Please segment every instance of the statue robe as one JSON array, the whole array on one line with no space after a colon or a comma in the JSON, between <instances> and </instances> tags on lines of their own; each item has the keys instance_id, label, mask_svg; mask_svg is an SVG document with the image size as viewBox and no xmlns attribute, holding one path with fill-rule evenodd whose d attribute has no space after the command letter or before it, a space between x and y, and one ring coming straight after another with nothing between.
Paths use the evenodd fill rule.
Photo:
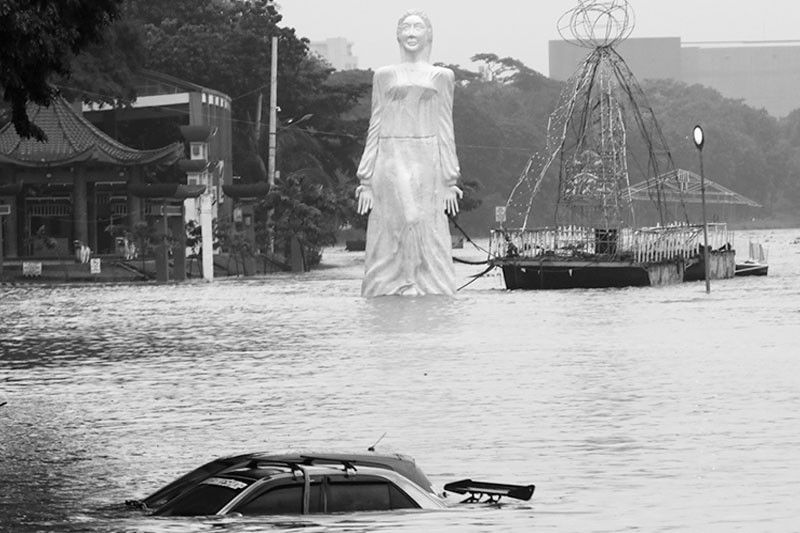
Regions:
<instances>
[{"instance_id":1,"label":"statue robe","mask_svg":"<svg viewBox=\"0 0 800 533\"><path fill-rule=\"evenodd\" d=\"M365 273L362 285L362 295L366 297L403 294L453 294L455 290L455 272L452 260L452 245L443 194L451 186L455 185L460 173L455 146L452 116L454 77L452 70L429 65L401 64L377 69L373 79L372 112L366 145L357 174L363 187L372 189L373 207L369 215L366 240Z\"/></svg>"}]
</instances>

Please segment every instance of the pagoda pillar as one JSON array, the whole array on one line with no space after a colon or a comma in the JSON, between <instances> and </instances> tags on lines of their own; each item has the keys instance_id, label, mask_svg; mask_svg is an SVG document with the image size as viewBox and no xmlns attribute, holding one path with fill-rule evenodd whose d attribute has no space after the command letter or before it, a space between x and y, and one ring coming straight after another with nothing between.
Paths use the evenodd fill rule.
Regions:
<instances>
[{"instance_id":1,"label":"pagoda pillar","mask_svg":"<svg viewBox=\"0 0 800 533\"><path fill-rule=\"evenodd\" d=\"M89 242L88 224L87 183L86 169L83 167L78 167L77 172L74 177L73 184L73 239L80 241L88 246Z\"/></svg>"},{"instance_id":2,"label":"pagoda pillar","mask_svg":"<svg viewBox=\"0 0 800 533\"><path fill-rule=\"evenodd\" d=\"M4 256L7 258L17 258L19 253L18 247L20 239L18 222L20 215L18 208L19 204L19 200L20 192L15 195L6 197L2 203L9 203L11 214L5 217L6 237L4 244L5 251ZM10 173L11 183L16 184L18 181L15 169L12 168Z\"/></svg>"},{"instance_id":3,"label":"pagoda pillar","mask_svg":"<svg viewBox=\"0 0 800 533\"><path fill-rule=\"evenodd\" d=\"M5 218L5 223L7 232L6 234L7 238L5 242L5 257L10 258L14 258L18 257L18 246L19 238L18 219L19 215L18 206L18 201L17 197L11 197L7 200L11 207L11 214Z\"/></svg>"},{"instance_id":4,"label":"pagoda pillar","mask_svg":"<svg viewBox=\"0 0 800 533\"><path fill-rule=\"evenodd\" d=\"M95 253L99 253L98 244L98 219L96 195L94 182L87 185L88 197L87 203L88 205L88 240L87 244Z\"/></svg>"},{"instance_id":5,"label":"pagoda pillar","mask_svg":"<svg viewBox=\"0 0 800 533\"><path fill-rule=\"evenodd\" d=\"M181 204L181 216L173 216L168 218L169 232L174 238L174 242L172 247L173 269L173 280L180 282L186 280L186 232L184 224L184 208Z\"/></svg>"},{"instance_id":6,"label":"pagoda pillar","mask_svg":"<svg viewBox=\"0 0 800 533\"><path fill-rule=\"evenodd\" d=\"M127 215L129 231L133 231L135 225L142 221L141 212L141 201L139 197L127 192ZM132 168L130 174L129 183L136 185L141 183L141 168Z\"/></svg>"}]
</instances>

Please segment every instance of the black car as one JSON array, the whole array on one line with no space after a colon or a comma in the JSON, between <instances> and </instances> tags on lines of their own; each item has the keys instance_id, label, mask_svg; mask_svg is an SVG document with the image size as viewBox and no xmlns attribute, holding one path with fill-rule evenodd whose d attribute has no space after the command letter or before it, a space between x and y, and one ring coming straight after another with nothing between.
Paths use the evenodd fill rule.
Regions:
<instances>
[{"instance_id":1,"label":"black car","mask_svg":"<svg viewBox=\"0 0 800 533\"><path fill-rule=\"evenodd\" d=\"M218 459L193 470L143 500L127 502L158 516L236 515L285 515L319 513L342 513L360 511L386 511L404 509L442 509L448 506L443 494L439 496L428 479L411 458L400 455L324 453L277 454L252 453ZM477 482L468 479L445 485L446 491L470 495L465 501L474 502L484 501L497 502L502 495L527 501L534 491L534 485L522 486Z\"/></svg>"}]
</instances>

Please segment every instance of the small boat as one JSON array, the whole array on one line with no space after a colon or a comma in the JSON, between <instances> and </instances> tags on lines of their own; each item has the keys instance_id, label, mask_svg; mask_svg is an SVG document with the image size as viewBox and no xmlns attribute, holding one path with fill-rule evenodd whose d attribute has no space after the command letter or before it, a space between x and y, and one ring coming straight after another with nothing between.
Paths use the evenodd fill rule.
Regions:
<instances>
[{"instance_id":1,"label":"small boat","mask_svg":"<svg viewBox=\"0 0 800 533\"><path fill-rule=\"evenodd\" d=\"M768 272L767 251L760 243L749 242L749 258L741 263L737 262L735 266L735 276L766 276Z\"/></svg>"},{"instance_id":2,"label":"small boat","mask_svg":"<svg viewBox=\"0 0 800 533\"><path fill-rule=\"evenodd\" d=\"M763 264L749 259L741 263L736 263L735 268L735 276L766 276L768 273L768 264Z\"/></svg>"}]
</instances>

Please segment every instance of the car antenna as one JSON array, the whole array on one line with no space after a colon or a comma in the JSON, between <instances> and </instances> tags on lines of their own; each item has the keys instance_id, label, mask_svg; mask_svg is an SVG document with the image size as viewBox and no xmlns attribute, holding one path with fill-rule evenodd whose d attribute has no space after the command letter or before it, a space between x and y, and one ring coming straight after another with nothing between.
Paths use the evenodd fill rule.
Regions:
<instances>
[{"instance_id":1,"label":"car antenna","mask_svg":"<svg viewBox=\"0 0 800 533\"><path fill-rule=\"evenodd\" d=\"M368 448L368 451L373 452L375 451L375 447L381 442L386 435L386 433L385 431L378 440L372 445Z\"/></svg>"}]
</instances>

